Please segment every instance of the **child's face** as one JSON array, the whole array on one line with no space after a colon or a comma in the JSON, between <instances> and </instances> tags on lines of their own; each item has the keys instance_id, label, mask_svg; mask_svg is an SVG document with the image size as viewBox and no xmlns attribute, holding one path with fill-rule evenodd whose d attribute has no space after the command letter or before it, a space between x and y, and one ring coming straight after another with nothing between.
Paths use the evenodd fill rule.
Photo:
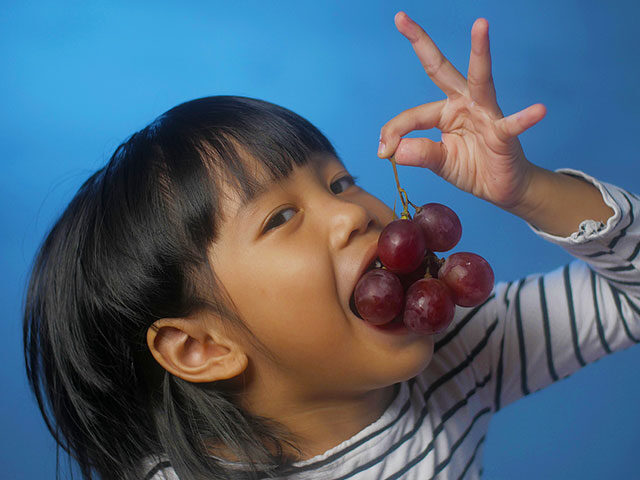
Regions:
<instances>
[{"instance_id":1,"label":"child's face","mask_svg":"<svg viewBox=\"0 0 640 480\"><path fill-rule=\"evenodd\" d=\"M243 209L234 196L224 206L227 219L221 226L219 238L212 247L210 256L214 269L247 326L275 358L269 358L252 346L249 340L242 342L255 374L273 395L279 387L299 396L366 392L410 378L420 372L429 362L433 348L433 337L413 334L404 329L393 331L371 326L353 314L349 304L356 283L365 269L375 259L378 236L385 225L394 219L394 212L376 198L352 183L345 167L333 156L321 155L304 167L296 168L288 178L272 186Z\"/></svg>"}]
</instances>

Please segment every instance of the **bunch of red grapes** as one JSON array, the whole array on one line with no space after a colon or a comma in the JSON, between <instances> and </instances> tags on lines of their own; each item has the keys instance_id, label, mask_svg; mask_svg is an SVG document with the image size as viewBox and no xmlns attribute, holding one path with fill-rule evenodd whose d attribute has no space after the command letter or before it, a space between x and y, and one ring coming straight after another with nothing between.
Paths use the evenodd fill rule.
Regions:
<instances>
[{"instance_id":1,"label":"bunch of red grapes","mask_svg":"<svg viewBox=\"0 0 640 480\"><path fill-rule=\"evenodd\" d=\"M494 274L488 262L480 256L469 252L452 253L447 259L440 259L432 252L444 252L453 248L458 242L462 233L460 220L453 210L439 203L429 203L417 208L414 217L410 220L404 199L405 208L402 218L389 223L379 236L377 252L381 265L365 273L356 285L354 299L357 311L364 320L376 325L383 325L392 322L403 322L409 330L424 334L433 334L445 330L453 319L456 305L467 307L475 306L487 299L494 285ZM405 193L398 185L399 192Z\"/></svg>"}]
</instances>

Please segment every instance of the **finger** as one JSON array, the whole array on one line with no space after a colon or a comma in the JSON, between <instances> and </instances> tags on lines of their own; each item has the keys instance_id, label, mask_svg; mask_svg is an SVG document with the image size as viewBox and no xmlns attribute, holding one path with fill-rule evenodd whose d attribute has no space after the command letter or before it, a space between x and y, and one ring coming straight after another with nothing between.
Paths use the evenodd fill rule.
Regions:
<instances>
[{"instance_id":1,"label":"finger","mask_svg":"<svg viewBox=\"0 0 640 480\"><path fill-rule=\"evenodd\" d=\"M398 165L403 165L416 166L429 169L440 176L445 156L444 146L441 142L437 142L424 138L404 138L400 143L395 153L394 158Z\"/></svg>"},{"instance_id":2,"label":"finger","mask_svg":"<svg viewBox=\"0 0 640 480\"><path fill-rule=\"evenodd\" d=\"M495 89L492 76L491 65L490 45L488 32L489 26L486 19L480 18L475 21L471 31L471 38L472 42L467 79L467 83L471 97L477 104L488 108L495 114L499 109L497 105Z\"/></svg>"},{"instance_id":3,"label":"finger","mask_svg":"<svg viewBox=\"0 0 640 480\"><path fill-rule=\"evenodd\" d=\"M434 128L439 122L442 109L446 103L446 100L443 100L422 105L404 111L386 123L381 130L378 154L379 158L388 158L393 155L402 137L408 133L415 130L424 130Z\"/></svg>"},{"instance_id":4,"label":"finger","mask_svg":"<svg viewBox=\"0 0 640 480\"><path fill-rule=\"evenodd\" d=\"M466 91L466 82L464 77L443 55L432 40L420 26L412 20L403 12L398 12L395 17L395 24L398 29L411 43L413 48L426 72L432 80L448 97Z\"/></svg>"},{"instance_id":5,"label":"finger","mask_svg":"<svg viewBox=\"0 0 640 480\"><path fill-rule=\"evenodd\" d=\"M522 110L507 117L502 118L496 122L496 126L503 140L519 135L532 126L539 122L546 114L546 107L542 104L534 104Z\"/></svg>"}]
</instances>

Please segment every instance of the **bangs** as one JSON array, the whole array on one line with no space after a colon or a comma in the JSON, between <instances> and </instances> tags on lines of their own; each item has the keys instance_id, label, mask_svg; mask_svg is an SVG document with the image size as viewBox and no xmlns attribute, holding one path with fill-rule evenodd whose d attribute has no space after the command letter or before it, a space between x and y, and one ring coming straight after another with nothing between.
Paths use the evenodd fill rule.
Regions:
<instances>
[{"instance_id":1,"label":"bangs","mask_svg":"<svg viewBox=\"0 0 640 480\"><path fill-rule=\"evenodd\" d=\"M193 150L207 167L209 179L218 193L222 192L225 184L230 186L239 196L243 204L249 203L272 183L288 177L295 168L308 164L315 154L328 154L337 157L335 150L326 137L308 121L287 109L264 101L242 97L215 96L202 98L184 103L168 111L153 123L161 125L160 130L170 130L188 142ZM217 216L221 217L219 198L215 198Z\"/></svg>"}]
</instances>

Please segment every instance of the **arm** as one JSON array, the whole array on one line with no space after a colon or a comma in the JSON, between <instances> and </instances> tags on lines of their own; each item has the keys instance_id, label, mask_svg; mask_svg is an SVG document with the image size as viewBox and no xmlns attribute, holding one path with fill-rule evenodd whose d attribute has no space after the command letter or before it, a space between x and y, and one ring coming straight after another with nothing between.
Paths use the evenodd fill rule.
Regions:
<instances>
[{"instance_id":1,"label":"arm","mask_svg":"<svg viewBox=\"0 0 640 480\"><path fill-rule=\"evenodd\" d=\"M448 379L444 385L465 392L474 390L476 397L469 400L473 411L488 407L495 412L512 402L567 376L584 366L606 355L640 342L640 217L640 201L632 194L573 170L565 170L563 174L581 178L599 192L602 200L614 213L603 226L591 221L582 222L582 228L566 237L553 236L531 227L543 238L564 248L578 259L565 266L546 274L533 274L517 281L499 283L488 301L477 308L457 308L455 321L449 330L437 338L433 362L425 372L427 385L442 383L443 378Z\"/></svg>"},{"instance_id":2,"label":"arm","mask_svg":"<svg viewBox=\"0 0 640 480\"><path fill-rule=\"evenodd\" d=\"M556 236L534 229L543 238L562 247L579 260L544 275L532 275L517 282L498 286L496 309L501 331L500 341L496 340L486 361L491 363L493 371L502 373L496 376L492 402L496 410L519 398L567 376L584 366L604 356L640 342L640 224L636 213L640 208L640 203L632 194L573 170L563 174L593 186L603 200L615 213L601 225L589 220L582 222L582 228L570 235Z\"/></svg>"},{"instance_id":3,"label":"arm","mask_svg":"<svg viewBox=\"0 0 640 480\"><path fill-rule=\"evenodd\" d=\"M437 382L450 371L471 371L472 375L455 376L446 381L472 381L461 390L476 388L483 378L492 379L482 390L482 398L495 409L567 375L584 365L610 352L638 342L640 338L640 246L640 227L635 220L640 205L634 196L573 171L551 172L531 164L524 155L517 136L543 118L547 110L538 103L505 118L497 104L492 80L487 23L481 19L475 22L472 31L472 47L467 80L450 64L423 30L403 13L396 15L396 26L410 41L428 75L447 94L447 99L415 107L400 114L382 127L379 156L383 158L394 156L398 164L426 167L459 188L517 215L529 223L539 235L563 247L580 260L546 275L532 275L518 282L498 284L493 297L484 305L475 309L459 309L453 327L438 339L433 367L426 374L435 376L429 383ZM402 138L412 130L438 128L442 133L441 142L435 142L425 138Z\"/></svg>"}]
</instances>

